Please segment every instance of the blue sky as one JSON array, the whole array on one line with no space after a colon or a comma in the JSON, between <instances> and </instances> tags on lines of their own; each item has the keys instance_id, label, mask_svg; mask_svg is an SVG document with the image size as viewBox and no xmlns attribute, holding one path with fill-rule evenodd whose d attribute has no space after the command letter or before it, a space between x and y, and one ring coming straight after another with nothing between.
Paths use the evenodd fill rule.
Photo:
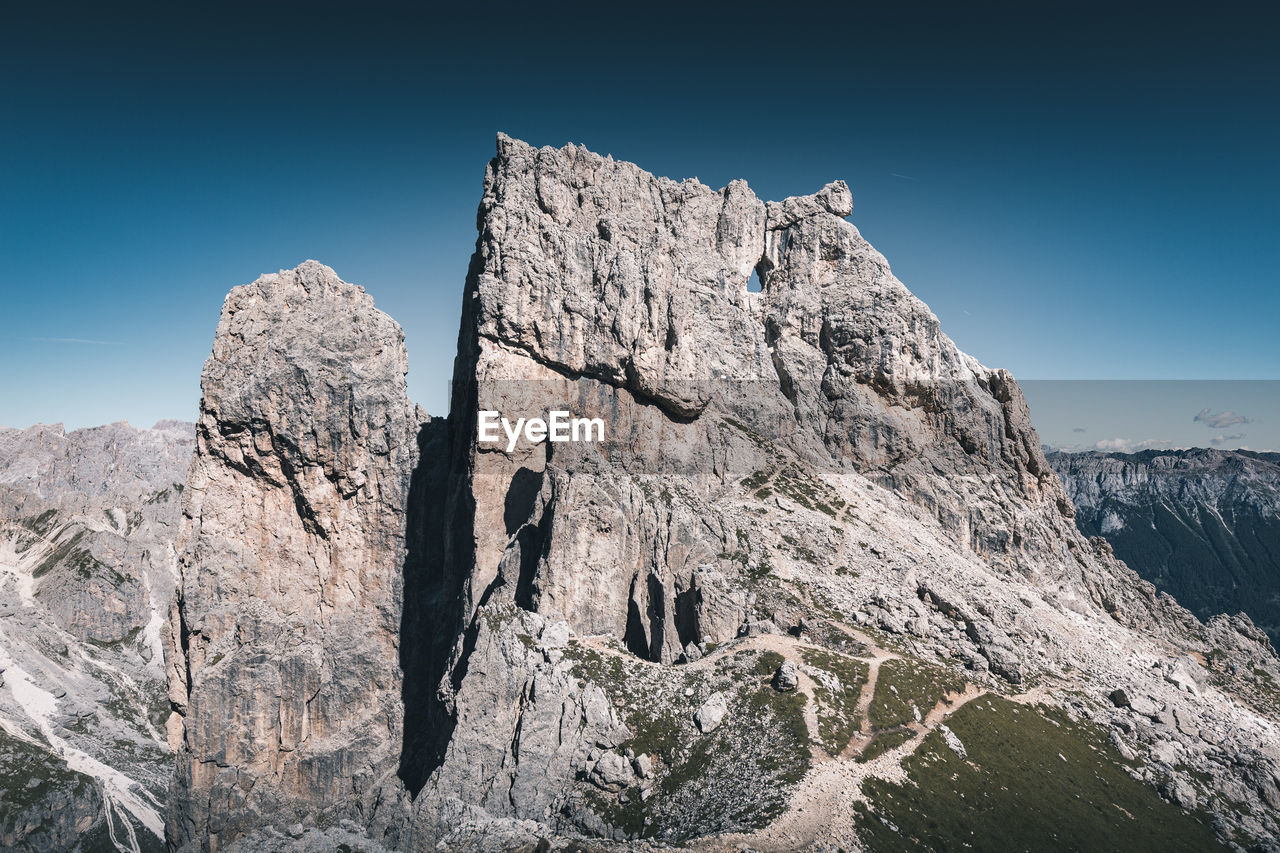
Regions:
<instances>
[{"instance_id":1,"label":"blue sky","mask_svg":"<svg viewBox=\"0 0 1280 853\"><path fill-rule=\"evenodd\" d=\"M1172 12L1168 5L1027 10L1013 4L791 7L767 17L738 6L652 6L635 18L597 6L497 3L447 15L420 3L102 6L55 3L0 19L0 425L62 421L70 428L124 419L138 425L196 415L198 377L228 288L314 257L368 290L407 331L411 394L434 413L442 413L483 171L499 129L539 145L577 142L675 178L694 176L715 187L742 176L765 198L810 192L839 176L854 188L855 222L964 350L1023 379L1279 379L1280 169L1280 54L1268 41L1276 23L1259 3ZM1032 411L1047 439L1076 427L1044 393ZM1165 437L1171 426L1153 414L1118 438L1136 443ZM1257 426L1269 386L1259 385L1232 405ZM1189 419L1211 402L1190 396L1176 405Z\"/></svg>"}]
</instances>

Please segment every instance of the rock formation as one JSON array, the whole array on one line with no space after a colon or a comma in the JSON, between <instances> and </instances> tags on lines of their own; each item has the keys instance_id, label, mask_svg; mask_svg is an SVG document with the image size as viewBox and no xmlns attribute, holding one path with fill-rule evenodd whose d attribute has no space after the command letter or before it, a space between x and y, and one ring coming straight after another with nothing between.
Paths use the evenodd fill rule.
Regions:
<instances>
[{"instance_id":1,"label":"rock formation","mask_svg":"<svg viewBox=\"0 0 1280 853\"><path fill-rule=\"evenodd\" d=\"M54 851L110 845L112 836L131 849L161 849L162 807L172 769L162 732L166 710L161 636L176 582L175 541L180 497L194 439L193 425L163 421L147 431L121 423L66 433L60 425L0 431L0 754L0 847L9 850Z\"/></svg>"},{"instance_id":2,"label":"rock formation","mask_svg":"<svg viewBox=\"0 0 1280 853\"><path fill-rule=\"evenodd\" d=\"M328 268L311 261L290 272L267 276L232 291L225 302L214 347L203 374L196 452L184 494L179 597L170 624L170 740L180 759L170 802L170 842L218 848L222 839L269 821L292 823L305 815L376 823L383 810L377 786L396 775L402 747L403 711L399 651L407 503L421 417L407 401L404 378L407 365L401 330L361 288L344 283Z\"/></svg>"},{"instance_id":3,"label":"rock formation","mask_svg":"<svg viewBox=\"0 0 1280 853\"><path fill-rule=\"evenodd\" d=\"M182 576L170 672L180 759L169 821L170 842L195 849L275 849L346 819L391 849L526 849L578 837L642 848L646 837L716 850L742 843L776 849L864 846L874 831L911 820L891 786L922 771L911 754L939 749L981 768L988 760L966 726L1003 725L1027 735L1001 754L1034 761L1049 731L1070 733L1072 785L1101 779L1126 794L1142 838L1275 838L1280 759L1275 700L1263 678L1214 669L1210 651L1224 650L1266 680L1280 674L1274 654L1245 619L1201 623L1074 528L1072 506L1044 457L1016 382L962 354L851 223L851 192L836 182L812 195L765 203L739 180L722 189L664 179L577 147L540 149L500 136L478 215L479 237L466 284L449 422L423 422L405 399L399 330L358 291L313 261L231 292L204 377L198 449L185 497ZM477 441L478 411L494 410L513 420L561 409L604 421L604 442L519 441L513 449ZM1037 810L1018 810L1016 825L1039 833ZM1216 814L1213 831L1179 808Z\"/></svg>"}]
</instances>

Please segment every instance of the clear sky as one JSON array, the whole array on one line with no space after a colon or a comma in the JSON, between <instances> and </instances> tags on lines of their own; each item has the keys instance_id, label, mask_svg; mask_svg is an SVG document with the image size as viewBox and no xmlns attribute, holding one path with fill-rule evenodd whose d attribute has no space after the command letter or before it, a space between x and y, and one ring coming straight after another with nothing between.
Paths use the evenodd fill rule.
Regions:
<instances>
[{"instance_id":1,"label":"clear sky","mask_svg":"<svg viewBox=\"0 0 1280 853\"><path fill-rule=\"evenodd\" d=\"M1280 379L1280 239L1280 64L1276 16L1263 4L1060 4L856 4L807 6L484 3L448 15L424 3L72 4L55 1L0 13L0 424L133 422L195 417L199 377L227 289L313 257L367 290L407 331L411 394L434 413L442 413L485 164L499 129L539 145L578 142L674 178L694 176L715 187L742 176L767 199L809 192L840 176L854 188L855 222L964 350L1023 379ZM1122 439L1135 443L1159 437L1162 423L1138 424ZM1187 398L1187 421L1209 404ZM1043 432L1073 429L1064 415Z\"/></svg>"}]
</instances>

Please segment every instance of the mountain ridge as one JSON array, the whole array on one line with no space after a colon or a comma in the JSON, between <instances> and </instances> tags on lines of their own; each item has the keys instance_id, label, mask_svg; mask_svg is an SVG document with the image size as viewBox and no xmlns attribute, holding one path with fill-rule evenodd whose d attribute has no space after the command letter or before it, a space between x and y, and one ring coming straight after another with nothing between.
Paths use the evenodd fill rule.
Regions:
<instances>
[{"instance_id":1,"label":"mountain ridge","mask_svg":"<svg viewBox=\"0 0 1280 853\"><path fill-rule=\"evenodd\" d=\"M161 430L136 430L123 423L69 432L43 425L21 430L0 430L0 674L0 738L8 772L0 776L0 845L7 849L96 851L109 849L160 850L164 824L158 804L166 797L171 760L161 734L167 714L161 636L178 574L172 545L177 533L180 497L193 447L193 425L170 422Z\"/></svg>"}]
</instances>

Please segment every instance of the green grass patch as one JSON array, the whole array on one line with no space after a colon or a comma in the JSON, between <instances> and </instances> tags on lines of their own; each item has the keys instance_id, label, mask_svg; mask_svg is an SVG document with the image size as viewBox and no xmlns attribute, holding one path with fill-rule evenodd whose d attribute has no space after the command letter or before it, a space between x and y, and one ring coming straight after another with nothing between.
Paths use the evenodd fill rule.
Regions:
<instances>
[{"instance_id":1,"label":"green grass patch","mask_svg":"<svg viewBox=\"0 0 1280 853\"><path fill-rule=\"evenodd\" d=\"M48 509L37 516L20 519L20 524L27 529L40 536L46 536L55 524L57 516L57 510L53 509Z\"/></svg>"},{"instance_id":2,"label":"green grass patch","mask_svg":"<svg viewBox=\"0 0 1280 853\"><path fill-rule=\"evenodd\" d=\"M1163 801L1153 789L1127 775L1125 763L1101 726L1073 721L1061 710L1020 705L990 694L959 709L946 722L967 750L967 761L950 749L938 731L930 733L903 763L909 782L897 784L877 779L868 780L862 789L869 802L858 804L857 830L865 846L880 853L899 851L1119 851L1175 853L1224 849L1206 824Z\"/></svg>"},{"instance_id":3,"label":"green grass patch","mask_svg":"<svg viewBox=\"0 0 1280 853\"><path fill-rule=\"evenodd\" d=\"M907 658L884 661L880 668L876 688L868 713L872 726L877 729L887 729L916 721L915 708L922 718L948 693L962 691L965 686L965 679L952 671Z\"/></svg>"},{"instance_id":4,"label":"green grass patch","mask_svg":"<svg viewBox=\"0 0 1280 853\"><path fill-rule=\"evenodd\" d=\"M860 728L862 720L856 709L861 689L866 684L869 668L867 663L843 655L820 649L805 649L803 653L804 662L810 668L821 672L811 676L815 683L813 693L817 705L816 713L820 746L830 755L839 756Z\"/></svg>"},{"instance_id":5,"label":"green grass patch","mask_svg":"<svg viewBox=\"0 0 1280 853\"><path fill-rule=\"evenodd\" d=\"M584 783L580 791L585 805L601 819L627 836L681 840L711 832L747 830L764 826L784 811L790 789L809 768L809 746L802 694L776 692L769 680L784 658L780 654L746 649L716 658L714 667L695 670L657 666L619 651L595 649L580 643L571 643L564 654L574 661L574 675L603 689L633 735L615 748L651 756L656 777L647 800L636 786L617 797ZM704 735L694 724L694 713L715 690L728 696L728 711L719 727Z\"/></svg>"},{"instance_id":6,"label":"green grass patch","mask_svg":"<svg viewBox=\"0 0 1280 853\"><path fill-rule=\"evenodd\" d=\"M36 566L32 573L33 578L40 578L52 571L58 564L65 560L73 560L76 567L88 565L87 561L97 562L87 551L78 547L85 534L85 530L79 530L64 542L60 544Z\"/></svg>"},{"instance_id":7,"label":"green grass patch","mask_svg":"<svg viewBox=\"0 0 1280 853\"><path fill-rule=\"evenodd\" d=\"M0 767L13 768L15 772L0 774L0 826L14 826L19 815L42 806L47 798L78 791L81 787L96 789L96 783L85 775L69 770L65 763L39 748L13 737L0 729Z\"/></svg>"},{"instance_id":8,"label":"green grass patch","mask_svg":"<svg viewBox=\"0 0 1280 853\"><path fill-rule=\"evenodd\" d=\"M905 728L881 732L876 734L856 760L860 763L869 762L883 754L890 751L911 740L916 736L916 731Z\"/></svg>"}]
</instances>

